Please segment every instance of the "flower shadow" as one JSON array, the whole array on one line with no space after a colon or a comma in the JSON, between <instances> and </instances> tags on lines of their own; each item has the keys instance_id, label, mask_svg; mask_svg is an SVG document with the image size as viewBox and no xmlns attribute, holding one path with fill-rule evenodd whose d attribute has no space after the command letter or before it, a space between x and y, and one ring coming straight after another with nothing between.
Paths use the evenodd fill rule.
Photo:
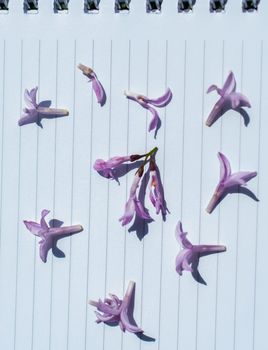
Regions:
<instances>
[{"instance_id":1,"label":"flower shadow","mask_svg":"<svg viewBox=\"0 0 268 350\"><path fill-rule=\"evenodd\" d=\"M237 185L225 190L222 195L217 204L217 206L223 201L228 194L242 194L248 197L257 202L259 202L259 200L255 194L249 189L246 187L244 187L238 186Z\"/></svg>"},{"instance_id":2,"label":"flower shadow","mask_svg":"<svg viewBox=\"0 0 268 350\"><path fill-rule=\"evenodd\" d=\"M198 269L199 263L200 258L206 256L213 254L218 254L223 252L206 252L204 253L197 253L193 255L190 261L192 269L192 275L195 281L201 284L206 285L207 285L206 281L203 278L200 273Z\"/></svg>"}]
</instances>

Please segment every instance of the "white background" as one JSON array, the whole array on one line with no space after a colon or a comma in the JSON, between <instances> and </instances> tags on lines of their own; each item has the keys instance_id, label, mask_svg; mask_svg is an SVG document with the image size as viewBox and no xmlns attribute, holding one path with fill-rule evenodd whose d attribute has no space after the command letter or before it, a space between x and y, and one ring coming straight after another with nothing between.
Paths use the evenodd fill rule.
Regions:
<instances>
[{"instance_id":1,"label":"white background","mask_svg":"<svg viewBox=\"0 0 268 350\"><path fill-rule=\"evenodd\" d=\"M177 14L175 1L164 1L161 15L146 15L144 0L132 1L130 15L113 14L113 1L102 0L99 15L84 15L82 1L71 1L68 15L53 15L51 1L40 1L39 14L23 15L21 3L10 0L10 14L0 16L0 241L0 348L7 350L99 350L192 349L205 350L239 350L264 349L266 341L268 306L267 300L268 286L266 279L268 183L267 147L268 121L268 43L265 38L268 4L262 0L258 14L242 14L240 1L228 1L225 14L209 14L208 1L198 0L193 14ZM157 162L161 172L170 214L164 224L156 214L147 199L147 206L155 221L149 225L149 232L142 241L119 224L118 219L123 213L134 171L120 179L120 186L99 176L92 168L95 159L144 152L158 145ZM129 280L136 281L135 320L155 342L142 341L133 334L123 334L118 327L111 327L95 324L94 308L87 304L88 299L104 298L110 291L122 297ZM49 217L64 221L64 225L83 224L84 232L58 242L66 257L62 259L49 255L46 265L40 260L38 241L23 225L22 220L38 220L43 208L52 210ZM258 204L247 196L234 194L227 197L210 216L204 210L220 177L217 153L220 149L230 159L233 170L258 171L258 176L247 185L261 199ZM231 111L209 129L204 122L217 99L215 94L206 95L206 88L213 83L221 85L231 69L237 78L237 90L243 92L251 101L250 124L246 128L239 113ZM174 264L179 247L173 235L178 219L182 221L192 243L225 244L228 252L201 258L198 269L208 285L197 284L190 273L176 274ZM53 106L69 109L70 116L56 120L43 120L43 130L32 124L18 128L17 122L24 106L23 90L39 85L38 101L51 100ZM147 131L150 116L139 105L123 97L123 90L128 89L154 97L162 95L168 85L172 89L173 99L166 109L160 111L162 125L156 140ZM106 91L107 101L103 108L98 105L87 80L75 66L80 62L94 68Z\"/></svg>"}]
</instances>

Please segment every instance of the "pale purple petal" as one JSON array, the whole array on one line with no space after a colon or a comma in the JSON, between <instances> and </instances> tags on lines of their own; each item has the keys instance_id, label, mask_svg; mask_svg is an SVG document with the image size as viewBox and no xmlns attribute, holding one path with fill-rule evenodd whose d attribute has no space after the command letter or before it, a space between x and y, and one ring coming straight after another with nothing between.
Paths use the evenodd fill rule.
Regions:
<instances>
[{"instance_id":1,"label":"pale purple petal","mask_svg":"<svg viewBox=\"0 0 268 350\"><path fill-rule=\"evenodd\" d=\"M42 229L46 230L50 229L49 228L45 220L45 217L51 212L48 210L44 209L43 211L42 209L41 216L40 224L42 228Z\"/></svg>"},{"instance_id":2,"label":"pale purple petal","mask_svg":"<svg viewBox=\"0 0 268 350\"><path fill-rule=\"evenodd\" d=\"M52 238L48 237L46 237L39 242L40 246L40 257L43 262L46 263L47 259L48 252L51 248L52 250L53 242Z\"/></svg>"},{"instance_id":3,"label":"pale purple petal","mask_svg":"<svg viewBox=\"0 0 268 350\"><path fill-rule=\"evenodd\" d=\"M209 93L213 91L215 91L219 92L219 89L217 85L214 84L208 87L210 88L207 89L207 93Z\"/></svg>"},{"instance_id":4,"label":"pale purple petal","mask_svg":"<svg viewBox=\"0 0 268 350\"><path fill-rule=\"evenodd\" d=\"M220 152L218 152L218 156L220 163L220 181L223 182L231 175L231 168L230 163L226 156Z\"/></svg>"},{"instance_id":5,"label":"pale purple petal","mask_svg":"<svg viewBox=\"0 0 268 350\"><path fill-rule=\"evenodd\" d=\"M144 96L143 98L144 102L145 102L159 108L164 107L169 103L172 98L172 93L170 89L171 88L167 88L166 92L160 97L155 99L151 99L147 97Z\"/></svg>"},{"instance_id":6,"label":"pale purple petal","mask_svg":"<svg viewBox=\"0 0 268 350\"><path fill-rule=\"evenodd\" d=\"M135 325L133 325L131 324L127 313L127 309L125 307L122 311L120 316L121 322L123 326L128 332L135 333L142 333L143 331L143 330Z\"/></svg>"},{"instance_id":7,"label":"pale purple petal","mask_svg":"<svg viewBox=\"0 0 268 350\"><path fill-rule=\"evenodd\" d=\"M31 89L30 93L29 93L32 103L36 108L37 106L37 101L36 103L37 97L37 93L38 87L34 87L36 88Z\"/></svg>"},{"instance_id":8,"label":"pale purple petal","mask_svg":"<svg viewBox=\"0 0 268 350\"><path fill-rule=\"evenodd\" d=\"M184 232L182 227L182 223L179 221L176 227L175 236L177 240L181 245L182 247L187 249L191 249L193 246L190 241L186 238L187 234L187 232Z\"/></svg>"},{"instance_id":9,"label":"pale purple petal","mask_svg":"<svg viewBox=\"0 0 268 350\"><path fill-rule=\"evenodd\" d=\"M135 204L133 199L129 199L126 204L125 206L125 210L124 215L118 220L121 221L122 226L124 226L131 222L134 216L135 212Z\"/></svg>"},{"instance_id":10,"label":"pale purple petal","mask_svg":"<svg viewBox=\"0 0 268 350\"><path fill-rule=\"evenodd\" d=\"M152 107L148 106L148 109L151 113L153 117L150 122L148 129L149 132L153 130L157 129L158 126L160 122L160 118L158 112Z\"/></svg>"},{"instance_id":11,"label":"pale purple petal","mask_svg":"<svg viewBox=\"0 0 268 350\"><path fill-rule=\"evenodd\" d=\"M25 89L24 94L24 99L27 106L31 109L35 109L36 107L36 99L34 100L32 99L33 93L32 91L35 89L32 89L29 93L29 90L27 89Z\"/></svg>"},{"instance_id":12,"label":"pale purple petal","mask_svg":"<svg viewBox=\"0 0 268 350\"><path fill-rule=\"evenodd\" d=\"M230 72L223 86L221 95L224 96L228 95L234 92L235 92L236 86L236 81L233 72Z\"/></svg>"},{"instance_id":13,"label":"pale purple petal","mask_svg":"<svg viewBox=\"0 0 268 350\"><path fill-rule=\"evenodd\" d=\"M102 105L104 103L105 95L104 89L102 85L98 79L95 73L93 71L92 73L92 86L94 91L97 98L98 103L100 103Z\"/></svg>"},{"instance_id":14,"label":"pale purple petal","mask_svg":"<svg viewBox=\"0 0 268 350\"><path fill-rule=\"evenodd\" d=\"M149 214L150 213L147 213L144 207L140 201L138 200L134 200L135 205L135 209L136 213L139 217L144 219L147 220L152 220L152 219Z\"/></svg>"},{"instance_id":15,"label":"pale purple petal","mask_svg":"<svg viewBox=\"0 0 268 350\"><path fill-rule=\"evenodd\" d=\"M27 112L22 115L18 122L18 125L21 126L29 124L38 122L38 111L35 109L28 109Z\"/></svg>"},{"instance_id":16,"label":"pale purple petal","mask_svg":"<svg viewBox=\"0 0 268 350\"><path fill-rule=\"evenodd\" d=\"M182 271L185 270L191 272L192 272L192 269L188 261L189 261L192 256L192 251L187 249L184 249L180 251L176 258L175 267L176 265L176 270L178 274L182 275Z\"/></svg>"},{"instance_id":17,"label":"pale purple petal","mask_svg":"<svg viewBox=\"0 0 268 350\"><path fill-rule=\"evenodd\" d=\"M23 221L27 229L32 233L37 236L39 236L40 231L42 231L42 228L40 224L35 222L29 221L23 220L25 221Z\"/></svg>"},{"instance_id":18,"label":"pale purple petal","mask_svg":"<svg viewBox=\"0 0 268 350\"><path fill-rule=\"evenodd\" d=\"M248 98L240 93L232 93L230 96L231 104L233 109L241 108L242 107L246 107L250 108L251 106L250 102L249 102Z\"/></svg>"},{"instance_id":19,"label":"pale purple petal","mask_svg":"<svg viewBox=\"0 0 268 350\"><path fill-rule=\"evenodd\" d=\"M207 126L211 126L223 115L223 111L226 109L226 105L230 102L225 100L222 96L216 103L213 108L208 117L206 121L206 124Z\"/></svg>"}]
</instances>

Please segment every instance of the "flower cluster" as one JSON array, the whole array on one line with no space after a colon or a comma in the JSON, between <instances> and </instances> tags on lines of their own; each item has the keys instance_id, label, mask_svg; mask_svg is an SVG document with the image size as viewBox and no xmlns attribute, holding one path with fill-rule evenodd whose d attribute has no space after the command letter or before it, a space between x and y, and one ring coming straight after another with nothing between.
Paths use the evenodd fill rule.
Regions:
<instances>
[{"instance_id":1,"label":"flower cluster","mask_svg":"<svg viewBox=\"0 0 268 350\"><path fill-rule=\"evenodd\" d=\"M123 163L130 162L134 162L144 157L144 160L136 172L134 178L132 185L131 185L129 197L125 205L125 210L123 215L119 220L122 224L123 227L131 222L135 214L139 217L145 220L153 220L142 202L139 198L138 190L141 184L142 179L144 179L144 169L146 164L149 163L149 174L150 178L149 183L149 198L156 211L156 214L162 213L163 218L165 218L167 211L166 202L164 196L164 192L159 171L155 159L155 155L158 149L154 148L148 153L141 155L137 154L128 156L113 157L106 161L99 159L96 160L93 167L98 173L107 178L115 179L117 180L116 172Z\"/></svg>"}]
</instances>

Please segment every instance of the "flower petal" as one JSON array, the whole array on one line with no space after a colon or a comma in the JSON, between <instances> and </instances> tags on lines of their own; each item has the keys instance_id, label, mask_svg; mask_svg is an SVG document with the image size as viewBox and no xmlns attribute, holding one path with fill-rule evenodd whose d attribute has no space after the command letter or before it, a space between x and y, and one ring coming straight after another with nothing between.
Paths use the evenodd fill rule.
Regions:
<instances>
[{"instance_id":1,"label":"flower petal","mask_svg":"<svg viewBox=\"0 0 268 350\"><path fill-rule=\"evenodd\" d=\"M233 72L231 71L228 76L225 82L221 91L221 95L224 96L228 95L234 92L236 88L236 81Z\"/></svg>"},{"instance_id":2,"label":"flower petal","mask_svg":"<svg viewBox=\"0 0 268 350\"><path fill-rule=\"evenodd\" d=\"M218 156L220 163L220 182L224 182L231 174L231 168L230 163L226 156L220 152L218 152Z\"/></svg>"},{"instance_id":3,"label":"flower petal","mask_svg":"<svg viewBox=\"0 0 268 350\"><path fill-rule=\"evenodd\" d=\"M182 227L182 223L179 221L176 227L175 236L177 240L181 245L182 247L187 249L191 249L193 246L190 241L186 238L187 232L184 232Z\"/></svg>"},{"instance_id":4,"label":"flower petal","mask_svg":"<svg viewBox=\"0 0 268 350\"><path fill-rule=\"evenodd\" d=\"M27 229L33 234L37 236L41 235L39 233L42 229L41 225L40 224L35 222L29 221L23 220L25 221L23 221Z\"/></svg>"},{"instance_id":5,"label":"flower petal","mask_svg":"<svg viewBox=\"0 0 268 350\"><path fill-rule=\"evenodd\" d=\"M40 244L40 249L39 251L41 260L45 263L46 263L47 259L48 252L51 248L52 250L53 243L53 239L51 237L47 237L43 239L39 242Z\"/></svg>"},{"instance_id":6,"label":"flower petal","mask_svg":"<svg viewBox=\"0 0 268 350\"><path fill-rule=\"evenodd\" d=\"M123 309L120 315L120 319L123 326L126 330L132 333L142 333L143 331L143 330L135 325L130 323L129 317L127 312L128 312L127 308L123 308Z\"/></svg>"},{"instance_id":7,"label":"flower petal","mask_svg":"<svg viewBox=\"0 0 268 350\"><path fill-rule=\"evenodd\" d=\"M191 259L192 253L191 249L184 249L180 251L176 258L175 267L176 265L176 270L179 275L182 275L182 271L184 270L192 272L193 271L189 263L190 259Z\"/></svg>"},{"instance_id":8,"label":"flower petal","mask_svg":"<svg viewBox=\"0 0 268 350\"><path fill-rule=\"evenodd\" d=\"M122 226L124 226L131 222L133 218L135 211L135 204L133 199L131 197L127 202L125 206L125 212L123 216L118 220L121 221Z\"/></svg>"},{"instance_id":9,"label":"flower petal","mask_svg":"<svg viewBox=\"0 0 268 350\"><path fill-rule=\"evenodd\" d=\"M105 97L105 93L104 89L102 85L98 79L95 73L93 71L92 74L92 86L94 91L97 98L98 104L99 102L102 106L103 105Z\"/></svg>"},{"instance_id":10,"label":"flower petal","mask_svg":"<svg viewBox=\"0 0 268 350\"><path fill-rule=\"evenodd\" d=\"M231 107L227 106L230 104L229 100L228 100L223 97L221 97L216 103L213 108L208 117L206 121L206 125L208 126L212 126L224 113L226 111Z\"/></svg>"},{"instance_id":11,"label":"flower petal","mask_svg":"<svg viewBox=\"0 0 268 350\"><path fill-rule=\"evenodd\" d=\"M166 92L160 97L155 99L151 99L147 97L143 97L143 98L145 102L150 104L156 107L160 107L158 108L164 107L171 101L172 97L172 93L170 89L171 88L167 88Z\"/></svg>"},{"instance_id":12,"label":"flower petal","mask_svg":"<svg viewBox=\"0 0 268 350\"><path fill-rule=\"evenodd\" d=\"M240 93L232 93L230 96L232 108L235 109L237 109L239 107L249 107L250 109L251 105L248 99L248 98Z\"/></svg>"},{"instance_id":13,"label":"flower petal","mask_svg":"<svg viewBox=\"0 0 268 350\"><path fill-rule=\"evenodd\" d=\"M148 212L147 213L144 207L140 201L136 199L137 200L134 200L135 205L135 209L136 213L139 217L144 219L147 220L152 220L152 219Z\"/></svg>"},{"instance_id":14,"label":"flower petal","mask_svg":"<svg viewBox=\"0 0 268 350\"><path fill-rule=\"evenodd\" d=\"M157 129L158 126L160 122L160 118L158 112L152 107L148 106L148 110L152 113L153 117L150 122L148 129L149 132L155 129Z\"/></svg>"},{"instance_id":15,"label":"flower petal","mask_svg":"<svg viewBox=\"0 0 268 350\"><path fill-rule=\"evenodd\" d=\"M41 213L41 217L40 224L42 228L42 229L46 230L50 229L49 228L45 220L45 218L50 212L50 210L43 209Z\"/></svg>"}]
</instances>

